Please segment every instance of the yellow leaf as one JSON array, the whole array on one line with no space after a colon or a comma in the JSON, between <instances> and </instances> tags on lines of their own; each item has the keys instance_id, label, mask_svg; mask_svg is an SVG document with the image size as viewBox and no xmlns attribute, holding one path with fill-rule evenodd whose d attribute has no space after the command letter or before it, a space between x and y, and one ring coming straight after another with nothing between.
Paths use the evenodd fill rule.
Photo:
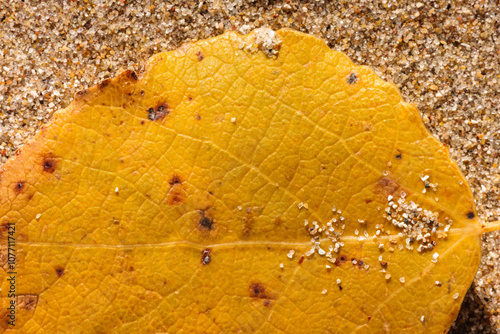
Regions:
<instances>
[{"instance_id":1,"label":"yellow leaf","mask_svg":"<svg viewBox=\"0 0 500 334\"><path fill-rule=\"evenodd\" d=\"M150 58L140 78L130 70L81 93L7 163L0 173L1 289L0 328L25 333L92 333L223 332L300 333L405 332L440 333L450 328L480 261L480 233L498 228L497 224L480 227L469 187L443 146L427 132L415 107L403 102L395 86L378 78L369 68L356 66L342 53L331 51L322 40L290 30L272 31L261 29L244 36L231 32ZM14 304L15 320L8 307Z\"/></svg>"}]
</instances>

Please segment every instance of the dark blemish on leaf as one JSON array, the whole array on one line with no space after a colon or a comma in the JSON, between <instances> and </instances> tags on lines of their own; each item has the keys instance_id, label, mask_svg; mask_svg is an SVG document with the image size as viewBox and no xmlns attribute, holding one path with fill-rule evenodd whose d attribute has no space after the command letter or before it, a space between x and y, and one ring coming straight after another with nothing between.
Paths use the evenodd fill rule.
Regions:
<instances>
[{"instance_id":1,"label":"dark blemish on leaf","mask_svg":"<svg viewBox=\"0 0 500 334\"><path fill-rule=\"evenodd\" d=\"M197 228L202 232L206 232L211 231L214 227L214 222L210 215L207 216L206 213L210 208L208 206L207 208L203 210L203 209L198 210L201 217L199 221L198 220Z\"/></svg>"},{"instance_id":2,"label":"dark blemish on leaf","mask_svg":"<svg viewBox=\"0 0 500 334\"><path fill-rule=\"evenodd\" d=\"M200 227L201 227L207 230L212 230L212 227L213 223L211 219L207 217L204 216L200 221L199 223Z\"/></svg>"},{"instance_id":3,"label":"dark blemish on leaf","mask_svg":"<svg viewBox=\"0 0 500 334\"><path fill-rule=\"evenodd\" d=\"M305 257L306 256L302 255L299 260L298 263L299 265L302 264L303 260L304 262Z\"/></svg>"},{"instance_id":4,"label":"dark blemish on leaf","mask_svg":"<svg viewBox=\"0 0 500 334\"><path fill-rule=\"evenodd\" d=\"M380 261L380 265L385 268L386 266L387 268L387 262L385 261Z\"/></svg>"},{"instance_id":5,"label":"dark blemish on leaf","mask_svg":"<svg viewBox=\"0 0 500 334\"><path fill-rule=\"evenodd\" d=\"M98 88L101 90L107 87L109 84L111 80L109 79L105 79L105 80L101 82L98 84Z\"/></svg>"},{"instance_id":6,"label":"dark blemish on leaf","mask_svg":"<svg viewBox=\"0 0 500 334\"><path fill-rule=\"evenodd\" d=\"M175 173L169 182L169 183L171 187L167 195L167 200L169 205L178 205L184 202L186 195L185 191L183 188L182 181L180 177L176 174Z\"/></svg>"},{"instance_id":7,"label":"dark blemish on leaf","mask_svg":"<svg viewBox=\"0 0 500 334\"><path fill-rule=\"evenodd\" d=\"M202 61L204 58L204 56L202 52L201 51L197 51L196 54L197 57L199 61Z\"/></svg>"},{"instance_id":8,"label":"dark blemish on leaf","mask_svg":"<svg viewBox=\"0 0 500 334\"><path fill-rule=\"evenodd\" d=\"M38 302L38 295L18 295L16 299L17 305L21 308L27 311L32 311L36 309Z\"/></svg>"},{"instance_id":9,"label":"dark blemish on leaf","mask_svg":"<svg viewBox=\"0 0 500 334\"><path fill-rule=\"evenodd\" d=\"M0 227L0 238L3 238L4 235L4 232L7 232L9 228L9 223L5 222L7 223L3 223ZM6 237L7 235L7 233L5 233Z\"/></svg>"},{"instance_id":10,"label":"dark blemish on leaf","mask_svg":"<svg viewBox=\"0 0 500 334\"><path fill-rule=\"evenodd\" d=\"M365 199L365 203L368 204L372 202L372 199Z\"/></svg>"},{"instance_id":11,"label":"dark blemish on leaf","mask_svg":"<svg viewBox=\"0 0 500 334\"><path fill-rule=\"evenodd\" d=\"M358 266L361 268L364 264L364 261L363 260L359 260L358 262Z\"/></svg>"},{"instance_id":12,"label":"dark blemish on leaf","mask_svg":"<svg viewBox=\"0 0 500 334\"><path fill-rule=\"evenodd\" d=\"M87 94L87 90L82 90L80 91L79 91L75 94L79 97L83 96Z\"/></svg>"},{"instance_id":13,"label":"dark blemish on leaf","mask_svg":"<svg viewBox=\"0 0 500 334\"><path fill-rule=\"evenodd\" d=\"M193 101L193 98L190 96L188 96L188 101L191 102Z\"/></svg>"},{"instance_id":14,"label":"dark blemish on leaf","mask_svg":"<svg viewBox=\"0 0 500 334\"><path fill-rule=\"evenodd\" d=\"M139 80L138 79L138 77L135 71L129 70L127 74L129 74L127 75L135 81Z\"/></svg>"},{"instance_id":15,"label":"dark blemish on leaf","mask_svg":"<svg viewBox=\"0 0 500 334\"><path fill-rule=\"evenodd\" d=\"M128 271L133 271L136 269L132 266L131 265L128 269Z\"/></svg>"},{"instance_id":16,"label":"dark blemish on leaf","mask_svg":"<svg viewBox=\"0 0 500 334\"><path fill-rule=\"evenodd\" d=\"M148 111L148 119L152 120L153 122L155 119L155 112L153 108L149 108Z\"/></svg>"},{"instance_id":17,"label":"dark blemish on leaf","mask_svg":"<svg viewBox=\"0 0 500 334\"><path fill-rule=\"evenodd\" d=\"M157 107L156 116L157 114L156 119L161 119L165 117L169 112L168 107L166 104L163 104Z\"/></svg>"},{"instance_id":18,"label":"dark blemish on leaf","mask_svg":"<svg viewBox=\"0 0 500 334\"><path fill-rule=\"evenodd\" d=\"M204 265L208 265L211 261L211 256L210 258L211 250L212 249L205 249L202 251L201 264Z\"/></svg>"},{"instance_id":19,"label":"dark blemish on leaf","mask_svg":"<svg viewBox=\"0 0 500 334\"><path fill-rule=\"evenodd\" d=\"M143 96L144 96L145 93L144 90L141 90L140 95Z\"/></svg>"},{"instance_id":20,"label":"dark blemish on leaf","mask_svg":"<svg viewBox=\"0 0 500 334\"><path fill-rule=\"evenodd\" d=\"M265 299L268 298L267 296L265 287L262 284L258 283L254 283L249 286L249 293L250 297L257 298Z\"/></svg>"},{"instance_id":21,"label":"dark blemish on leaf","mask_svg":"<svg viewBox=\"0 0 500 334\"><path fill-rule=\"evenodd\" d=\"M382 177L375 185L375 194L384 197L384 201L389 195L393 195L400 187L399 184L392 180L391 178L387 177ZM408 190L407 193L409 192Z\"/></svg>"},{"instance_id":22,"label":"dark blemish on leaf","mask_svg":"<svg viewBox=\"0 0 500 334\"><path fill-rule=\"evenodd\" d=\"M184 198L178 193L174 192L169 201L169 204L172 205L177 205L181 204L184 200Z\"/></svg>"},{"instance_id":23,"label":"dark blemish on leaf","mask_svg":"<svg viewBox=\"0 0 500 334\"><path fill-rule=\"evenodd\" d=\"M140 125L142 125L146 124L145 123L144 119L143 121L142 119L140 123L142 124Z\"/></svg>"},{"instance_id":24,"label":"dark blemish on leaf","mask_svg":"<svg viewBox=\"0 0 500 334\"><path fill-rule=\"evenodd\" d=\"M170 181L169 182L169 183L171 187L175 185L176 184L181 184L182 182L180 178L177 174L174 174Z\"/></svg>"},{"instance_id":25,"label":"dark blemish on leaf","mask_svg":"<svg viewBox=\"0 0 500 334\"><path fill-rule=\"evenodd\" d=\"M367 320L368 319L369 322L371 320L372 316L368 316Z\"/></svg>"},{"instance_id":26,"label":"dark blemish on leaf","mask_svg":"<svg viewBox=\"0 0 500 334\"><path fill-rule=\"evenodd\" d=\"M201 120L201 116L200 115L196 115L196 119L199 120Z\"/></svg>"},{"instance_id":27,"label":"dark blemish on leaf","mask_svg":"<svg viewBox=\"0 0 500 334\"><path fill-rule=\"evenodd\" d=\"M162 103L155 108L149 108L147 112L148 112L148 118L152 121L160 120L165 118L165 116L169 114L168 104Z\"/></svg>"},{"instance_id":28,"label":"dark blemish on leaf","mask_svg":"<svg viewBox=\"0 0 500 334\"><path fill-rule=\"evenodd\" d=\"M25 181L18 181L15 186L14 189L17 194L19 194L25 187Z\"/></svg>"},{"instance_id":29,"label":"dark blemish on leaf","mask_svg":"<svg viewBox=\"0 0 500 334\"><path fill-rule=\"evenodd\" d=\"M55 268L56 273L58 277L60 277L64 275L65 273L64 268L60 266L59 266Z\"/></svg>"},{"instance_id":30,"label":"dark blemish on leaf","mask_svg":"<svg viewBox=\"0 0 500 334\"><path fill-rule=\"evenodd\" d=\"M338 286L340 291L344 290L343 289L341 285L339 284Z\"/></svg>"},{"instance_id":31,"label":"dark blemish on leaf","mask_svg":"<svg viewBox=\"0 0 500 334\"><path fill-rule=\"evenodd\" d=\"M346 256L343 255L338 258L336 260L334 264L337 266L340 266L342 263L346 262L347 259Z\"/></svg>"},{"instance_id":32,"label":"dark blemish on leaf","mask_svg":"<svg viewBox=\"0 0 500 334\"><path fill-rule=\"evenodd\" d=\"M347 83L351 85L356 83L358 78L357 79L357 75L353 72L352 71L349 75L348 80L347 78Z\"/></svg>"},{"instance_id":33,"label":"dark blemish on leaf","mask_svg":"<svg viewBox=\"0 0 500 334\"><path fill-rule=\"evenodd\" d=\"M474 219L475 215L474 212L471 211L467 213L467 218L470 219Z\"/></svg>"},{"instance_id":34,"label":"dark blemish on leaf","mask_svg":"<svg viewBox=\"0 0 500 334\"><path fill-rule=\"evenodd\" d=\"M49 157L45 157L43 161L43 170L48 173L52 173L55 171L56 167L56 160L53 158Z\"/></svg>"},{"instance_id":35,"label":"dark blemish on leaf","mask_svg":"<svg viewBox=\"0 0 500 334\"><path fill-rule=\"evenodd\" d=\"M400 153L401 154L397 154L395 157L398 159L402 159L402 154Z\"/></svg>"},{"instance_id":36,"label":"dark blemish on leaf","mask_svg":"<svg viewBox=\"0 0 500 334\"><path fill-rule=\"evenodd\" d=\"M264 306L269 307L271 306L271 302L267 299L265 300L264 301Z\"/></svg>"}]
</instances>

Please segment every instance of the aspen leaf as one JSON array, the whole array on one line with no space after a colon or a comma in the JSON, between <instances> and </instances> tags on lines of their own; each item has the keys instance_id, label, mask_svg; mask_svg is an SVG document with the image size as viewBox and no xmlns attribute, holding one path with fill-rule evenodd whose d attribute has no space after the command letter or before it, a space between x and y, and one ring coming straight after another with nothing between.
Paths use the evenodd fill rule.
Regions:
<instances>
[{"instance_id":1,"label":"aspen leaf","mask_svg":"<svg viewBox=\"0 0 500 334\"><path fill-rule=\"evenodd\" d=\"M56 113L53 120L7 162L0 173L1 290L0 329L22 333L184 333L199 332L317 333L446 332L456 316L480 262L480 234L497 228L496 224L483 227L476 214L471 191L445 148L427 131L416 108L403 101L395 86L380 79L367 67L354 65L344 54L330 50L322 40L295 31L259 29L245 36L232 32L151 57L140 76L129 70L77 94L72 105ZM9 323L11 301L16 302L15 327ZM8 296L13 276L16 298Z\"/></svg>"}]
</instances>

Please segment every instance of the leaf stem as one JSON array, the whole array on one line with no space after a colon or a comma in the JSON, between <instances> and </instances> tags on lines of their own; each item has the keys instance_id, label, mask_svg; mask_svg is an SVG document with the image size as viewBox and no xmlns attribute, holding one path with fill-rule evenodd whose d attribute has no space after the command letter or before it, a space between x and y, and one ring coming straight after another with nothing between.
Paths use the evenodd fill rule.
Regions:
<instances>
[{"instance_id":1,"label":"leaf stem","mask_svg":"<svg viewBox=\"0 0 500 334\"><path fill-rule=\"evenodd\" d=\"M500 219L499 221L485 222L482 223L482 233L485 233L500 230Z\"/></svg>"}]
</instances>

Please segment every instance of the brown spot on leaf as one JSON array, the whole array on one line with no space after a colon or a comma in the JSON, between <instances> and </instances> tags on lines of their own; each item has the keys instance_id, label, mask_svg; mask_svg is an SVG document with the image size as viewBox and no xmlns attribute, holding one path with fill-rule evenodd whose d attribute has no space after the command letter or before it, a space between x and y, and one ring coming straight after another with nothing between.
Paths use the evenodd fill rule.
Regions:
<instances>
[{"instance_id":1,"label":"brown spot on leaf","mask_svg":"<svg viewBox=\"0 0 500 334\"><path fill-rule=\"evenodd\" d=\"M368 204L372 202L372 199L365 199L365 203Z\"/></svg>"},{"instance_id":2,"label":"brown spot on leaf","mask_svg":"<svg viewBox=\"0 0 500 334\"><path fill-rule=\"evenodd\" d=\"M57 164L56 160L52 157L45 157L43 160L42 164L43 166L43 170L48 173L53 173L55 170L57 166Z\"/></svg>"},{"instance_id":3,"label":"brown spot on leaf","mask_svg":"<svg viewBox=\"0 0 500 334\"><path fill-rule=\"evenodd\" d=\"M302 255L299 260L298 263L299 265L302 264L303 260L304 262L305 257L306 256Z\"/></svg>"},{"instance_id":4,"label":"brown spot on leaf","mask_svg":"<svg viewBox=\"0 0 500 334\"><path fill-rule=\"evenodd\" d=\"M198 61L202 61L204 58L204 56L202 52L201 51L197 51L196 54L196 55L198 59Z\"/></svg>"},{"instance_id":5,"label":"brown spot on leaf","mask_svg":"<svg viewBox=\"0 0 500 334\"><path fill-rule=\"evenodd\" d=\"M209 206L204 210L198 210L200 215L201 216L199 222L198 220L197 228L202 232L208 232L214 229L214 223L213 219L210 214L209 210Z\"/></svg>"},{"instance_id":6,"label":"brown spot on leaf","mask_svg":"<svg viewBox=\"0 0 500 334\"><path fill-rule=\"evenodd\" d=\"M261 207L247 207L246 210L246 214L244 218L243 219L243 233L242 237L245 238L249 238L250 235L255 221L255 216L259 215L263 212Z\"/></svg>"},{"instance_id":7,"label":"brown spot on leaf","mask_svg":"<svg viewBox=\"0 0 500 334\"><path fill-rule=\"evenodd\" d=\"M0 238L4 238L3 237L8 235L9 225L9 224L10 223L7 222L3 223L0 227Z\"/></svg>"},{"instance_id":8,"label":"brown spot on leaf","mask_svg":"<svg viewBox=\"0 0 500 334\"><path fill-rule=\"evenodd\" d=\"M260 283L254 283L249 286L249 293L250 297L264 299L268 298L265 287Z\"/></svg>"},{"instance_id":9,"label":"brown spot on leaf","mask_svg":"<svg viewBox=\"0 0 500 334\"><path fill-rule=\"evenodd\" d=\"M379 196L382 196L385 200L389 195L393 195L400 187L400 185L390 178L388 177L383 177L375 184L375 188L374 193Z\"/></svg>"},{"instance_id":10,"label":"brown spot on leaf","mask_svg":"<svg viewBox=\"0 0 500 334\"><path fill-rule=\"evenodd\" d=\"M347 257L345 255L341 255L341 256L337 258L334 264L337 266L339 266L345 262L347 261Z\"/></svg>"},{"instance_id":11,"label":"brown spot on leaf","mask_svg":"<svg viewBox=\"0 0 500 334\"><path fill-rule=\"evenodd\" d=\"M275 217L274 221L273 221L276 226L277 226L281 225L282 221L282 218L280 217Z\"/></svg>"},{"instance_id":12,"label":"brown spot on leaf","mask_svg":"<svg viewBox=\"0 0 500 334\"><path fill-rule=\"evenodd\" d=\"M60 277L64 275L65 273L64 267L61 266L57 266L55 269L57 276Z\"/></svg>"},{"instance_id":13,"label":"brown spot on leaf","mask_svg":"<svg viewBox=\"0 0 500 334\"><path fill-rule=\"evenodd\" d=\"M204 216L200 221L199 223L200 227L201 227L207 230L212 230L212 227L213 223L211 219L207 217Z\"/></svg>"},{"instance_id":14,"label":"brown spot on leaf","mask_svg":"<svg viewBox=\"0 0 500 334\"><path fill-rule=\"evenodd\" d=\"M181 184L182 182L180 178L177 174L174 174L169 182L169 183L171 187L175 185L176 184Z\"/></svg>"},{"instance_id":15,"label":"brown spot on leaf","mask_svg":"<svg viewBox=\"0 0 500 334\"><path fill-rule=\"evenodd\" d=\"M353 72L351 72L348 77L347 82L348 84L352 85L356 83L358 79L356 74Z\"/></svg>"},{"instance_id":16,"label":"brown spot on leaf","mask_svg":"<svg viewBox=\"0 0 500 334\"><path fill-rule=\"evenodd\" d=\"M154 108L149 108L148 111L148 119L152 120L153 122L155 119L155 112Z\"/></svg>"},{"instance_id":17,"label":"brown spot on leaf","mask_svg":"<svg viewBox=\"0 0 500 334\"><path fill-rule=\"evenodd\" d=\"M207 265L211 262L211 258L210 253L211 255L211 249L205 249L202 251L201 264L203 265Z\"/></svg>"},{"instance_id":18,"label":"brown spot on leaf","mask_svg":"<svg viewBox=\"0 0 500 334\"><path fill-rule=\"evenodd\" d=\"M131 70L127 70L126 73L128 77L135 81L139 80L138 79L138 77L135 71Z\"/></svg>"},{"instance_id":19,"label":"brown spot on leaf","mask_svg":"<svg viewBox=\"0 0 500 334\"><path fill-rule=\"evenodd\" d=\"M102 89L106 88L109 84L111 80L110 79L106 79L104 80L98 84L98 89L102 90Z\"/></svg>"},{"instance_id":20,"label":"brown spot on leaf","mask_svg":"<svg viewBox=\"0 0 500 334\"><path fill-rule=\"evenodd\" d=\"M185 190L181 179L177 174L174 174L172 178L169 182L169 183L171 187L167 195L167 203L170 205L178 205L184 202L186 198L187 195Z\"/></svg>"},{"instance_id":21,"label":"brown spot on leaf","mask_svg":"<svg viewBox=\"0 0 500 334\"><path fill-rule=\"evenodd\" d=\"M152 121L155 121L164 119L166 115L168 115L170 111L167 104L163 102L161 104L160 102L156 108L150 108L147 110L148 114L148 119Z\"/></svg>"},{"instance_id":22,"label":"brown spot on leaf","mask_svg":"<svg viewBox=\"0 0 500 334\"><path fill-rule=\"evenodd\" d=\"M473 211L471 211L467 213L467 218L470 219L474 219L475 215Z\"/></svg>"},{"instance_id":23,"label":"brown spot on leaf","mask_svg":"<svg viewBox=\"0 0 500 334\"><path fill-rule=\"evenodd\" d=\"M175 190L168 193L167 198L168 204L174 206L182 204L185 200L185 195L183 191L181 190L179 191Z\"/></svg>"},{"instance_id":24,"label":"brown spot on leaf","mask_svg":"<svg viewBox=\"0 0 500 334\"><path fill-rule=\"evenodd\" d=\"M24 190L25 186L25 181L19 181L15 184L14 189L14 190L16 193L17 194L21 193Z\"/></svg>"},{"instance_id":25,"label":"brown spot on leaf","mask_svg":"<svg viewBox=\"0 0 500 334\"><path fill-rule=\"evenodd\" d=\"M395 156L397 159L402 159L402 154L400 153Z\"/></svg>"},{"instance_id":26,"label":"brown spot on leaf","mask_svg":"<svg viewBox=\"0 0 500 334\"><path fill-rule=\"evenodd\" d=\"M38 295L18 295L16 298L17 303L18 307L27 311L32 311L36 309L38 302Z\"/></svg>"},{"instance_id":27,"label":"brown spot on leaf","mask_svg":"<svg viewBox=\"0 0 500 334\"><path fill-rule=\"evenodd\" d=\"M87 90L83 89L85 90L78 91L76 94L77 97L81 97L87 94Z\"/></svg>"},{"instance_id":28,"label":"brown spot on leaf","mask_svg":"<svg viewBox=\"0 0 500 334\"><path fill-rule=\"evenodd\" d=\"M271 304L270 300L266 299L265 301L264 299L264 306L269 307L271 306Z\"/></svg>"}]
</instances>

